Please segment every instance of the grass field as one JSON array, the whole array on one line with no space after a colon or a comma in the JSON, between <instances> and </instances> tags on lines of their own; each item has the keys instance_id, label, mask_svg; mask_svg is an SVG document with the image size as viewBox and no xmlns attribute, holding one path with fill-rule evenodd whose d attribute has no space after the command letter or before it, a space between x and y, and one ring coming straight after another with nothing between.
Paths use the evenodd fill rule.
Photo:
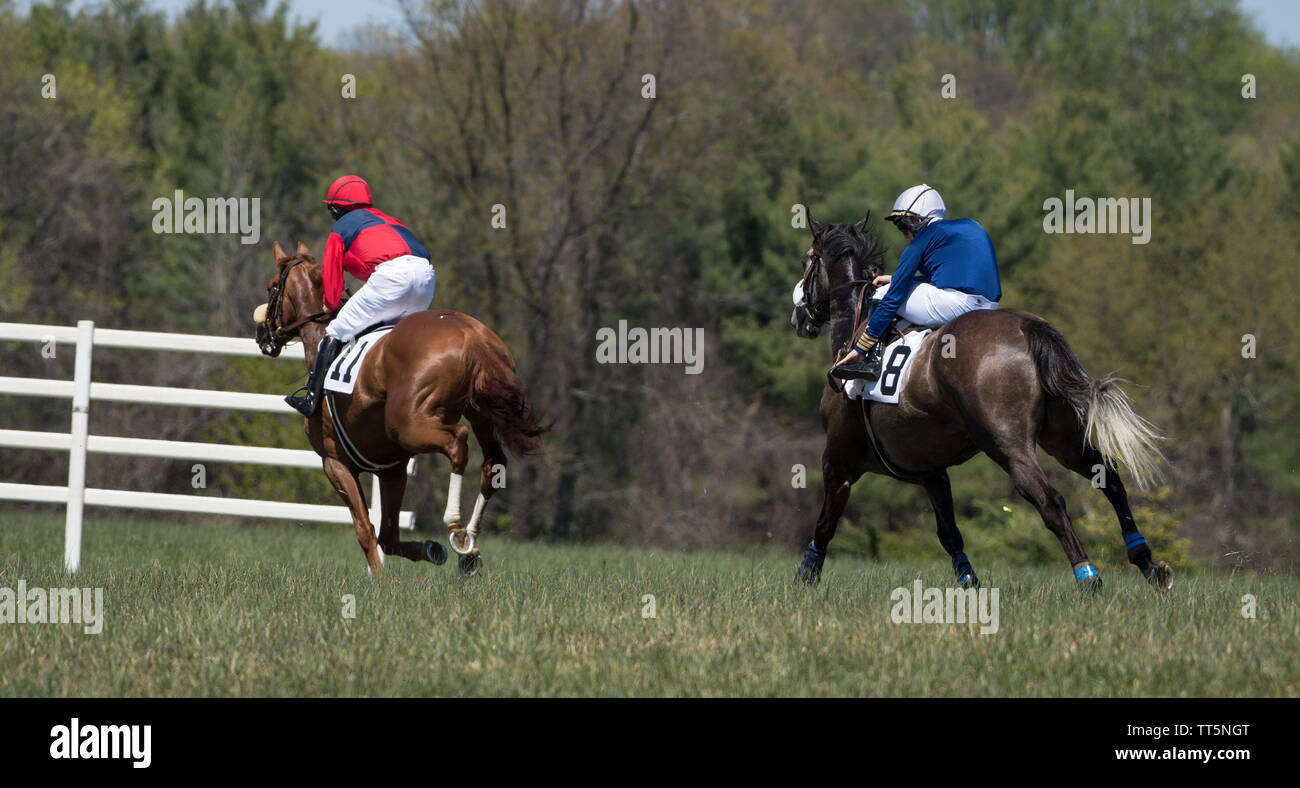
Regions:
<instances>
[{"instance_id":1,"label":"grass field","mask_svg":"<svg viewBox=\"0 0 1300 788\"><path fill-rule=\"evenodd\" d=\"M173 524L151 519L92 518L86 525L82 572L69 584L61 571L62 517L0 513L0 587L103 586L105 612L103 632L94 636L71 624L0 624L0 696L327 696L331 695L652 696L1185 696L1300 696L1300 584L1291 578L1180 573L1172 595L1160 597L1128 566L1101 566L1107 589L1091 599L1077 593L1067 567L1023 568L974 561L985 585L999 588L999 632L981 636L975 624L893 624L890 592L919 578L928 586L949 586L951 573L936 543L934 561L923 565L865 562L831 555L822 585L813 589L794 582L795 553L710 554L513 543L486 533L482 543L487 566L477 578L461 578L453 560L441 567L390 558L386 580L370 582L350 528L337 526L257 527ZM1259 600L1256 620L1240 615L1245 593ZM642 617L644 594L655 595L655 618ZM343 596L355 595L355 618L343 617Z\"/></svg>"}]
</instances>

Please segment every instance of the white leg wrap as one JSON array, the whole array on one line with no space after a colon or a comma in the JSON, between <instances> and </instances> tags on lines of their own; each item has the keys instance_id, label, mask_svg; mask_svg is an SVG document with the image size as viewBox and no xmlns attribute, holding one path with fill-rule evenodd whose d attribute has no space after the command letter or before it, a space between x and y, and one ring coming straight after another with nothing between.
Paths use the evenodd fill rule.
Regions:
<instances>
[{"instance_id":1,"label":"white leg wrap","mask_svg":"<svg viewBox=\"0 0 1300 788\"><path fill-rule=\"evenodd\" d=\"M444 516L444 523L450 525L451 523L459 521L461 516L460 499L463 476L452 472L450 479L447 504Z\"/></svg>"},{"instance_id":2,"label":"white leg wrap","mask_svg":"<svg viewBox=\"0 0 1300 788\"><path fill-rule=\"evenodd\" d=\"M481 518L486 502L484 495L480 492L476 500L473 512L467 530L470 535L471 539L475 539L477 536Z\"/></svg>"}]
</instances>

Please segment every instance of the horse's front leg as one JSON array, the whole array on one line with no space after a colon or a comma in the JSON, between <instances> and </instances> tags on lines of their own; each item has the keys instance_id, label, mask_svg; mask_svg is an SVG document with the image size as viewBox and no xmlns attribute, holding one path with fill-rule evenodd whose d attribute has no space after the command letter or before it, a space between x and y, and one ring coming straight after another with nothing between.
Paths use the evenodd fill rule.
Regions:
<instances>
[{"instance_id":1,"label":"horse's front leg","mask_svg":"<svg viewBox=\"0 0 1300 788\"><path fill-rule=\"evenodd\" d=\"M346 464L334 458L326 457L323 464L327 476L351 512L359 544L365 555L371 577L383 576L384 572L374 529L369 517L364 496L360 488L358 477Z\"/></svg>"},{"instance_id":2,"label":"horse's front leg","mask_svg":"<svg viewBox=\"0 0 1300 788\"><path fill-rule=\"evenodd\" d=\"M402 463L379 473L381 512L381 523L379 543L385 554L398 555L412 561L428 561L438 565L445 563L447 556L446 550L437 542L432 540L418 541L399 541L400 510L407 484L406 464Z\"/></svg>"},{"instance_id":3,"label":"horse's front leg","mask_svg":"<svg viewBox=\"0 0 1300 788\"><path fill-rule=\"evenodd\" d=\"M962 588L979 588L980 582L964 552L964 541L957 527L949 477L943 472L922 482L935 512L938 536L943 547L952 559L955 573Z\"/></svg>"},{"instance_id":4,"label":"horse's front leg","mask_svg":"<svg viewBox=\"0 0 1300 788\"><path fill-rule=\"evenodd\" d=\"M828 547L835 534L837 527L850 496L852 483L857 477L831 458L831 449L829 445L823 456L823 503L812 540L806 549L797 571L798 577L810 584L817 584L820 580Z\"/></svg>"}]
</instances>

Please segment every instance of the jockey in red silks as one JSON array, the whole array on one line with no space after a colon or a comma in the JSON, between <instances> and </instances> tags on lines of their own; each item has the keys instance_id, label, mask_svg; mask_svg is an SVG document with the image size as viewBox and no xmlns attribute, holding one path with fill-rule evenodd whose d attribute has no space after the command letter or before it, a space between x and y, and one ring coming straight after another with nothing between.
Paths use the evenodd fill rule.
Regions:
<instances>
[{"instance_id":1,"label":"jockey in red silks","mask_svg":"<svg viewBox=\"0 0 1300 788\"><path fill-rule=\"evenodd\" d=\"M435 289L435 275L426 249L409 229L398 220L372 207L371 191L367 183L357 175L346 175L335 180L328 190L324 203L336 221L327 242L323 260L324 308L336 310L341 302L344 270L366 283L342 308L328 325L305 388L285 398L287 403L309 418L319 406L326 372L342 348L368 327L427 309L433 300Z\"/></svg>"}]
</instances>

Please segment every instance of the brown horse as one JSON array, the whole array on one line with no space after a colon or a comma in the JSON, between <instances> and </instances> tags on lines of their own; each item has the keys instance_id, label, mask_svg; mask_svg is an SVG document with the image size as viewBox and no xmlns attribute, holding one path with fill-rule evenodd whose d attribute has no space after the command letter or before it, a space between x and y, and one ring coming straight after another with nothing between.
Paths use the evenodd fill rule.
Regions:
<instances>
[{"instance_id":1,"label":"brown horse","mask_svg":"<svg viewBox=\"0 0 1300 788\"><path fill-rule=\"evenodd\" d=\"M364 356L352 394L337 393L304 422L312 448L323 458L324 471L351 511L357 536L372 575L383 574L379 551L417 561L444 562L446 554L436 542L398 541L398 520L407 481L406 462L414 455L437 452L446 455L453 466L444 521L463 573L473 576L482 564L476 538L485 504L503 478L508 451L517 457L538 449L537 437L548 431L525 396L509 349L496 334L473 317L451 310L422 311L405 317ZM322 270L302 242L292 257L274 244L276 274L268 282L268 302L255 310L256 339L264 354L275 357L293 337L303 340L309 370L332 311L315 311L323 302ZM468 527L461 526L460 483L468 460L468 435L471 428L483 452L479 495ZM374 471L380 480L381 526L377 541L358 478L363 469ZM334 426L335 417L344 426L342 437ZM358 458L372 466L361 468ZM471 427L460 424L463 415Z\"/></svg>"},{"instance_id":2,"label":"brown horse","mask_svg":"<svg viewBox=\"0 0 1300 788\"><path fill-rule=\"evenodd\" d=\"M1130 562L1160 591L1171 588L1173 571L1164 561L1154 561L1146 540L1137 529L1115 461L1123 462L1143 488L1159 476L1155 429L1133 411L1115 377L1090 378L1058 330L1040 317L1016 309L969 311L933 331L919 347L897 405L864 405L828 384L819 403L827 440L823 455L824 499L814 536L799 567L799 576L811 583L819 580L827 549L850 496L851 485L867 471L923 485L935 512L939 540L952 559L959 584L978 588L979 581L964 552L963 540L956 524L947 469L983 451L1010 475L1018 493L1036 508L1048 529L1057 537L1082 586L1098 591L1102 581L1074 532L1062 495L1050 485L1037 460L1036 443L1066 467L1099 485L1117 515ZM869 215L860 222L825 225L810 219L814 245L805 256L802 282L806 305L796 308L790 323L803 338L814 338L828 321L831 325L831 360L851 343L883 261L883 249L869 227Z\"/></svg>"}]
</instances>

